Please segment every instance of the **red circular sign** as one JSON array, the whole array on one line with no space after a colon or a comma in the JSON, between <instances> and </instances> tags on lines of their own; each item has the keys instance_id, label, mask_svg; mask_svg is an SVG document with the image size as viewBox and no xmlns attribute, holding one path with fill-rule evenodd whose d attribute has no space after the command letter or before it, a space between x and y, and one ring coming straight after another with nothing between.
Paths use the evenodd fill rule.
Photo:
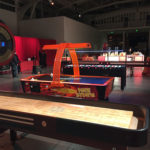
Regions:
<instances>
[{"instance_id":1,"label":"red circular sign","mask_svg":"<svg viewBox=\"0 0 150 150\"><path fill-rule=\"evenodd\" d=\"M12 33L7 26L1 23L0 24L0 66L5 65L7 65L11 60L14 54L14 48L15 46L14 37Z\"/></svg>"}]
</instances>

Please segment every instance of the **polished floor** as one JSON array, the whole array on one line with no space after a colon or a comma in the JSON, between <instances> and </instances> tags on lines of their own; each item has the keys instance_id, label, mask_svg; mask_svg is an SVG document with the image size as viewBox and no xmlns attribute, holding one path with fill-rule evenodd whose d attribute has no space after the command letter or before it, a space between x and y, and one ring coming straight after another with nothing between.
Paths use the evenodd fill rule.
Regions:
<instances>
[{"instance_id":1,"label":"polished floor","mask_svg":"<svg viewBox=\"0 0 150 150\"><path fill-rule=\"evenodd\" d=\"M111 102L127 104L142 105L147 107L150 108L150 77L143 77L141 73L142 72L142 68L135 68L133 77L130 76L130 70L127 70L127 82L125 90L123 91L120 90L120 78L115 78L114 87L113 91L112 92L109 97L109 101ZM24 137L17 141L17 144L13 148L10 143L8 135L7 132L4 136L0 136L0 150L97 150L94 148L85 146L61 141L43 137L28 134L24 136ZM13 91L22 92L22 88L19 79L31 75L30 72L22 74L19 74L19 78L13 78L12 79L11 74L4 75L0 75L0 91ZM129 148L129 150L150 150L150 132L149 130L148 137L148 144L143 147L137 148ZM49 68L47 68L42 70L42 73L49 72L50 72Z\"/></svg>"}]
</instances>

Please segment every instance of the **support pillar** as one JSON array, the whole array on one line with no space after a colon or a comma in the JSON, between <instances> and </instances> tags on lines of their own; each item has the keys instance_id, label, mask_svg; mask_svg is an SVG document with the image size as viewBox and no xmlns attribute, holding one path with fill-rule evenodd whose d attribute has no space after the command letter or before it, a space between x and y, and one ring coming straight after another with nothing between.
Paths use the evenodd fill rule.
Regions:
<instances>
[{"instance_id":1,"label":"support pillar","mask_svg":"<svg viewBox=\"0 0 150 150\"><path fill-rule=\"evenodd\" d=\"M150 56L150 30L149 30L148 43L148 50L147 55Z\"/></svg>"},{"instance_id":2,"label":"support pillar","mask_svg":"<svg viewBox=\"0 0 150 150\"><path fill-rule=\"evenodd\" d=\"M123 45L122 49L125 50L125 31L123 31L123 38L122 42L123 40Z\"/></svg>"}]
</instances>

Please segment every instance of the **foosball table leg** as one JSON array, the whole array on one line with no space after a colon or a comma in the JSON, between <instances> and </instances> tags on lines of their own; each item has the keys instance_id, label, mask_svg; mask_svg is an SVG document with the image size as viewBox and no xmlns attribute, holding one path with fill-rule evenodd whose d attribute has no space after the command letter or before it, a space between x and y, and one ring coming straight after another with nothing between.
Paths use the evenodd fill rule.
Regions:
<instances>
[{"instance_id":1,"label":"foosball table leg","mask_svg":"<svg viewBox=\"0 0 150 150\"><path fill-rule=\"evenodd\" d=\"M12 145L15 145L17 138L17 132L14 130L10 129L10 138Z\"/></svg>"},{"instance_id":2,"label":"foosball table leg","mask_svg":"<svg viewBox=\"0 0 150 150\"><path fill-rule=\"evenodd\" d=\"M120 147L122 148L118 147L120 148L114 147L112 147L112 150L128 150L128 147Z\"/></svg>"},{"instance_id":3,"label":"foosball table leg","mask_svg":"<svg viewBox=\"0 0 150 150\"><path fill-rule=\"evenodd\" d=\"M130 67L130 76L132 77L134 74L134 68L132 67Z\"/></svg>"},{"instance_id":4,"label":"foosball table leg","mask_svg":"<svg viewBox=\"0 0 150 150\"><path fill-rule=\"evenodd\" d=\"M117 145L113 145L108 143L100 143L102 144L98 145L98 148L96 145L95 149L96 148L103 150L128 150L128 147L126 146ZM94 146L93 145L93 147L94 147Z\"/></svg>"}]
</instances>

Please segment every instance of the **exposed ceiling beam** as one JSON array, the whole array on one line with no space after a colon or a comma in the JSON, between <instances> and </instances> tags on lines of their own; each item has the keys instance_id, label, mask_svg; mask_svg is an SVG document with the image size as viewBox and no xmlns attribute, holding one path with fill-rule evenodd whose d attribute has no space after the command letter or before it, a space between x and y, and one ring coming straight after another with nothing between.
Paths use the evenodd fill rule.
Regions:
<instances>
[{"instance_id":1,"label":"exposed ceiling beam","mask_svg":"<svg viewBox=\"0 0 150 150\"><path fill-rule=\"evenodd\" d=\"M118 0L120 1L115 1L108 4L103 5L92 8L85 11L83 11L83 14L94 11L100 9L101 9L115 5L129 3L142 1L144 0L121 0L123 1Z\"/></svg>"},{"instance_id":2,"label":"exposed ceiling beam","mask_svg":"<svg viewBox=\"0 0 150 150\"><path fill-rule=\"evenodd\" d=\"M40 1L42 0L31 0L33 1L29 1L29 3L28 3L24 6L19 9L19 18L22 19L26 11L31 7L33 7L34 4L39 2Z\"/></svg>"},{"instance_id":3,"label":"exposed ceiling beam","mask_svg":"<svg viewBox=\"0 0 150 150\"><path fill-rule=\"evenodd\" d=\"M96 28L100 31L102 32L106 32L115 31L113 32L118 31L126 31L138 29L140 30L141 29L150 29L150 27L148 26L144 26L138 27L140 26L136 26L134 27L122 28L118 28L104 29L100 29Z\"/></svg>"},{"instance_id":4,"label":"exposed ceiling beam","mask_svg":"<svg viewBox=\"0 0 150 150\"><path fill-rule=\"evenodd\" d=\"M73 9L72 6L76 4L77 4L77 5L87 1L89 0L77 0L73 2L71 2L67 5L63 5L65 6L63 7L58 10L57 11L56 13L58 16L61 11L66 9L69 8Z\"/></svg>"},{"instance_id":5,"label":"exposed ceiling beam","mask_svg":"<svg viewBox=\"0 0 150 150\"><path fill-rule=\"evenodd\" d=\"M15 4L11 4L3 1L0 1L0 4L3 4L8 6L15 7Z\"/></svg>"},{"instance_id":6,"label":"exposed ceiling beam","mask_svg":"<svg viewBox=\"0 0 150 150\"><path fill-rule=\"evenodd\" d=\"M69 0L57 0L61 5L65 6L71 4L67 1Z\"/></svg>"},{"instance_id":7,"label":"exposed ceiling beam","mask_svg":"<svg viewBox=\"0 0 150 150\"><path fill-rule=\"evenodd\" d=\"M15 4L15 12L19 13L18 12L18 8L19 4L18 6L19 0L14 0Z\"/></svg>"},{"instance_id":8,"label":"exposed ceiling beam","mask_svg":"<svg viewBox=\"0 0 150 150\"><path fill-rule=\"evenodd\" d=\"M33 15L35 11L35 9L39 1L35 1L37 2L34 2L31 13L30 18L31 20L33 17Z\"/></svg>"},{"instance_id":9,"label":"exposed ceiling beam","mask_svg":"<svg viewBox=\"0 0 150 150\"><path fill-rule=\"evenodd\" d=\"M66 5L58 10L60 10L60 11L64 9L68 8L75 4L79 4L87 1L88 0L78 0L76 1L69 3L71 4Z\"/></svg>"}]
</instances>

